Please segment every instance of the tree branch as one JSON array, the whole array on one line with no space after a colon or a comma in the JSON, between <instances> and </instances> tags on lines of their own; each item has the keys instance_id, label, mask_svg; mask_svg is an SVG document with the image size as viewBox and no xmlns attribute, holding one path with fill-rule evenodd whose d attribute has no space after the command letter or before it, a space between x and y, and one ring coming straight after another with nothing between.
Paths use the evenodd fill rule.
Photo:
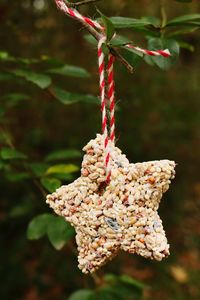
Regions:
<instances>
[{"instance_id":1,"label":"tree branch","mask_svg":"<svg viewBox=\"0 0 200 300\"><path fill-rule=\"evenodd\" d=\"M129 64L129 63L117 50L113 48L109 48L111 53L112 53L112 54L121 64L125 66L125 68L129 71L127 72L133 73L134 71L134 70L133 66Z\"/></svg>"},{"instance_id":2,"label":"tree branch","mask_svg":"<svg viewBox=\"0 0 200 300\"><path fill-rule=\"evenodd\" d=\"M113 48L108 46L109 49L112 54L116 59L117 60L123 65L124 65L128 72L133 73L134 69L133 68L129 63L119 52L119 51ZM79 20L69 15L69 17L75 19L75 20L80 22L85 29L98 41L102 38L102 34L97 31L96 29L92 27L88 24L84 22L84 20L79 19Z\"/></svg>"}]
</instances>

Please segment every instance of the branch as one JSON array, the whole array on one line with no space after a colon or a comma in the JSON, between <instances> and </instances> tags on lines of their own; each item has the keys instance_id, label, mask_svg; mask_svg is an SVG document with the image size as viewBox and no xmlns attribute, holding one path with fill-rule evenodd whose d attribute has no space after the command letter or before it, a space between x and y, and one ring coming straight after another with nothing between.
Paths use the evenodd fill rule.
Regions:
<instances>
[{"instance_id":1,"label":"branch","mask_svg":"<svg viewBox=\"0 0 200 300\"><path fill-rule=\"evenodd\" d=\"M65 3L70 7L71 7L75 8L79 6L93 3L101 1L102 0L86 0L74 3L64 0Z\"/></svg>"},{"instance_id":2,"label":"branch","mask_svg":"<svg viewBox=\"0 0 200 300\"><path fill-rule=\"evenodd\" d=\"M128 72L133 73L134 69L133 68L129 63L119 52L119 51L111 47L108 47L113 56L123 65L124 65ZM84 22L84 20L79 19L79 20L69 15L67 15L71 18L75 19L75 20L80 22L87 31L98 41L102 38L102 34L101 34L95 29L88 24ZM85 0L88 1L90 0Z\"/></svg>"},{"instance_id":3,"label":"branch","mask_svg":"<svg viewBox=\"0 0 200 300\"><path fill-rule=\"evenodd\" d=\"M134 69L133 68L125 58L115 49L111 47L108 47L113 56L123 65L125 66L127 70L131 73L133 73ZM101 39L102 35L97 31L95 29L88 25L84 22L80 21L84 27L88 31L89 31L92 36L98 41Z\"/></svg>"},{"instance_id":4,"label":"branch","mask_svg":"<svg viewBox=\"0 0 200 300\"><path fill-rule=\"evenodd\" d=\"M127 72L133 73L134 71L134 70L133 66L129 64L129 63L117 50L113 48L109 48L111 53L112 53L112 54L121 64L125 66L125 68L129 71Z\"/></svg>"}]
</instances>

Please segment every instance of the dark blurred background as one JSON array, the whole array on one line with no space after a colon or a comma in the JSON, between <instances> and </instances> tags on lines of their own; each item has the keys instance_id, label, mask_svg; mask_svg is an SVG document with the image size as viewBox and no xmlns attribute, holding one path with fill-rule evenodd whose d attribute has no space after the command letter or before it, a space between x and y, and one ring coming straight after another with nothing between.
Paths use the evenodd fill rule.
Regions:
<instances>
[{"instance_id":1,"label":"dark blurred background","mask_svg":"<svg viewBox=\"0 0 200 300\"><path fill-rule=\"evenodd\" d=\"M118 110L117 111L117 144L127 155L131 162L143 161L166 158L177 161L177 175L161 204L160 211L171 247L171 256L166 260L159 263L123 253L98 272L98 277L103 277L105 273L126 274L147 285L141 299L196 300L200 299L200 235L199 215L200 209L200 112L199 107L200 85L200 31L194 31L181 38L182 42L192 45L194 51L183 48L177 62L168 72L148 65L143 61L135 67L135 74L128 74L126 70L117 63L115 69ZM56 251L46 238L36 241L29 241L26 236L27 227L31 219L38 214L51 213L45 203L44 192L35 178L31 179L17 162L10 165L2 159L0 163L0 219L1 225L0 246L0 294L2 300L17 299L33 300L42 299L68 299L69 295L78 289L94 288L94 281L88 276L82 275L77 266L76 256L71 249L73 241L69 243L60 251ZM32 84L10 77L5 79L5 70L16 69L16 62L3 60L0 65L0 97L2 118L0 122L0 146L14 148L28 155L29 161L35 164L40 162L41 169L45 157L54 150L63 149L81 149L100 129L100 115L99 106L88 103L75 103L71 105L64 105L52 96L51 91L41 90ZM98 79L96 49L83 38L85 33L81 26L57 10L53 1L37 0L6 1L0 0L0 51L9 53L10 56L41 60L40 64L27 67L40 73L51 59L84 68L92 74L90 78L78 78L55 76L53 81L69 92L98 95ZM137 18L148 16L160 17L160 1L142 0L111 0L98 2L98 8L108 16L118 15ZM165 3L166 13L169 19L180 15L200 13L200 0L195 0L189 3L170 0ZM28 95L29 99L10 106L8 111L4 112L5 96L9 93L22 93ZM146 47L145 33L129 30L127 34L137 45ZM81 12L92 17L98 17L94 5L81 7ZM81 157L66 161L80 166Z\"/></svg>"}]
</instances>

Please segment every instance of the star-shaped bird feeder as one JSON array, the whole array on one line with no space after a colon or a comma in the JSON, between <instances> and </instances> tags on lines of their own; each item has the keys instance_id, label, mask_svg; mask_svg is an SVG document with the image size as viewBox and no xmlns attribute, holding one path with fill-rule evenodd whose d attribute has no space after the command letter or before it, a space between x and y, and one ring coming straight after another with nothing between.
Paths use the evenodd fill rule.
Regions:
<instances>
[{"instance_id":1,"label":"star-shaped bird feeder","mask_svg":"<svg viewBox=\"0 0 200 300\"><path fill-rule=\"evenodd\" d=\"M105 184L106 179L105 164L104 140L102 135L98 134L96 138L88 143L83 150L86 151L82 164L81 176L71 184L63 186L51 195L47 195L47 202L57 215L62 216L75 227L76 233L76 240L78 247L79 254L78 258L79 264L79 268L85 273L94 272L111 259L121 250L131 253L136 253L146 258L155 259L159 261L169 255L169 247L162 224L162 222L157 212L162 195L167 191L171 182L175 174L175 162L167 160L154 161L131 164L120 149L111 144L111 179L109 184Z\"/></svg>"}]
</instances>

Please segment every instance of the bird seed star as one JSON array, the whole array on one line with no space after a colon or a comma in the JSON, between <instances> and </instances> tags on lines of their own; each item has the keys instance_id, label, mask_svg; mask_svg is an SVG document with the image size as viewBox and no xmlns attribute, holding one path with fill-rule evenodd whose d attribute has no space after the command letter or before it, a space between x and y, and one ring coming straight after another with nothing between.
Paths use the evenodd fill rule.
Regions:
<instances>
[{"instance_id":1,"label":"bird seed star","mask_svg":"<svg viewBox=\"0 0 200 300\"><path fill-rule=\"evenodd\" d=\"M79 256L78 255L79 267L83 273L94 272L117 254L121 249L130 253L136 253L146 258L155 259L159 261L169 255L169 247L162 224L162 222L157 212L162 195L167 191L171 182L175 175L175 162L167 160L155 161L131 164L121 150L112 144L111 159L111 179L110 183L106 185L105 158L103 136L98 134L96 139L90 141L83 149L86 153L82 163L81 176L71 184L61 187L54 193L47 196L47 202L57 215L62 216L75 227L76 233L76 241L78 246Z\"/></svg>"}]
</instances>

